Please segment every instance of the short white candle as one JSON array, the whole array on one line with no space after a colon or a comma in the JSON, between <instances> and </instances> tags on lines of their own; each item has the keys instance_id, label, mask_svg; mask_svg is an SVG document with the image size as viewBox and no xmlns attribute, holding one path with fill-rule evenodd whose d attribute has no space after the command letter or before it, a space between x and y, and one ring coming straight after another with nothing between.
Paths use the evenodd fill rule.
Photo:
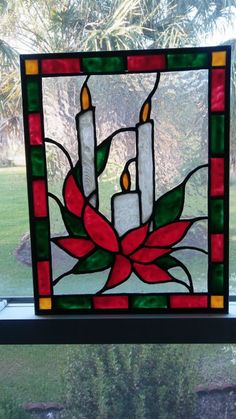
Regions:
<instances>
[{"instance_id":1,"label":"short white candle","mask_svg":"<svg viewBox=\"0 0 236 419\"><path fill-rule=\"evenodd\" d=\"M153 210L154 198L154 154L153 121L149 120L148 122L142 122L139 124L137 124L137 139L136 137L137 145L136 143L137 151L137 186L140 191L141 195L141 219L142 223L147 222L152 214Z\"/></svg>"},{"instance_id":2,"label":"short white candle","mask_svg":"<svg viewBox=\"0 0 236 419\"><path fill-rule=\"evenodd\" d=\"M91 100L89 92L86 83L85 83L82 89L81 96L81 105L82 111L76 115L76 123L78 135L79 147L79 156L81 164L82 172L82 183L84 194L87 198L92 194L90 201L91 205L96 206L97 198L97 191L98 187L97 182L95 162L96 137L95 122L95 108L91 104Z\"/></svg>"},{"instance_id":3,"label":"short white candle","mask_svg":"<svg viewBox=\"0 0 236 419\"><path fill-rule=\"evenodd\" d=\"M112 222L119 236L124 235L128 231L132 229L137 228L140 224L140 204L138 192L132 191L130 192L124 192L114 195L111 202L112 208Z\"/></svg>"}]
</instances>

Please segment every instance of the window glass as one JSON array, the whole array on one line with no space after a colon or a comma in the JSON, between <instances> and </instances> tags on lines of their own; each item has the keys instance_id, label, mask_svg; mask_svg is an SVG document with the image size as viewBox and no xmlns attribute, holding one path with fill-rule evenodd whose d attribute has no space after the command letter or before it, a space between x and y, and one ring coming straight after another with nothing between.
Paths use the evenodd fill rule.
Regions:
<instances>
[{"instance_id":1,"label":"window glass","mask_svg":"<svg viewBox=\"0 0 236 419\"><path fill-rule=\"evenodd\" d=\"M208 73L205 69L197 71L162 73L156 94L152 97L152 106L151 117L154 121L155 191L155 200L180 184L192 170L208 163ZM99 76L90 76L88 82L96 123L97 143L99 144L119 129L125 127L135 127L139 121L140 109L154 86L156 78L155 74ZM84 76L75 77L47 78L43 79L44 124L46 138L57 142L70 152L74 166L78 159L78 142L76 129L75 116L80 110L80 93L85 80ZM120 178L127 161L136 157L136 136L134 132L122 132L113 138L106 167L99 179L98 191L99 201L99 211L111 221L111 202L115 195L121 191ZM191 273L195 293L207 291L207 279L208 257L204 252L186 251L185 246L192 246L207 250L207 220L196 222L179 245L185 247L174 255L185 264ZM192 175L187 184L182 218L190 218L207 216L207 166ZM106 281L110 269L97 273L78 276L72 274L64 276L54 289L55 294L97 293ZM61 149L49 143L47 143L47 164L49 175L49 191L63 202L62 191L65 178L70 169L69 163ZM140 281L133 273L128 281L110 291L111 293L128 292L189 292L183 284L169 282L150 285ZM77 262L76 258L69 255L52 242L53 279L55 279L73 268ZM55 199L50 199L50 227L52 237L67 236L58 203ZM131 192L136 189L135 175L135 164L131 164L129 168L131 179ZM171 271L175 278L185 280L181 269L176 268ZM61 107L62 97L64 102Z\"/></svg>"}]
</instances>

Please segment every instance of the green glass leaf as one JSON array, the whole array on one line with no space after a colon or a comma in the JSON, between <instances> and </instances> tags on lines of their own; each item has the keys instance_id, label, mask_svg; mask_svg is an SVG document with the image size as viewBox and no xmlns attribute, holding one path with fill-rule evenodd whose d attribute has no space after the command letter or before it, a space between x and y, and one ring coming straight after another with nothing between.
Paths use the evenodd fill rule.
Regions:
<instances>
[{"instance_id":1,"label":"green glass leaf","mask_svg":"<svg viewBox=\"0 0 236 419\"><path fill-rule=\"evenodd\" d=\"M188 174L183 181L183 182L162 196L154 203L153 218L153 226L154 230L160 227L175 221L179 219L182 213L184 204L185 194L185 187L187 182L193 174L199 170L207 167L209 165L205 164L197 167L190 172Z\"/></svg>"},{"instance_id":2,"label":"green glass leaf","mask_svg":"<svg viewBox=\"0 0 236 419\"><path fill-rule=\"evenodd\" d=\"M108 139L104 141L97 147L96 154L96 167L97 175L99 176L104 170L106 166L107 161L111 144L111 138L108 138Z\"/></svg>"},{"instance_id":3,"label":"green glass leaf","mask_svg":"<svg viewBox=\"0 0 236 419\"><path fill-rule=\"evenodd\" d=\"M87 237L87 234L84 228L82 220L73 214L64 207L61 207L61 212L64 223L67 230L69 234L74 236L81 237Z\"/></svg>"},{"instance_id":4,"label":"green glass leaf","mask_svg":"<svg viewBox=\"0 0 236 419\"><path fill-rule=\"evenodd\" d=\"M180 266L180 261L179 263L178 259L177 259L170 255L163 255L163 256L157 259L156 260L155 264L164 270L166 270L166 271L172 268Z\"/></svg>"},{"instance_id":5,"label":"green glass leaf","mask_svg":"<svg viewBox=\"0 0 236 419\"><path fill-rule=\"evenodd\" d=\"M185 265L180 261L174 257L170 255L164 255L161 257L156 259L155 264L159 267L166 271L167 271L170 269L175 268L177 267L182 269L188 277L189 285L187 285L182 279L181 282L187 286L190 292L193 292L193 286L191 277L190 273Z\"/></svg>"},{"instance_id":6,"label":"green glass leaf","mask_svg":"<svg viewBox=\"0 0 236 419\"><path fill-rule=\"evenodd\" d=\"M79 160L74 168L74 176L76 180L79 187L83 186L82 185L82 174L80 161Z\"/></svg>"},{"instance_id":7,"label":"green glass leaf","mask_svg":"<svg viewBox=\"0 0 236 419\"><path fill-rule=\"evenodd\" d=\"M162 226L179 219L182 213L184 202L185 182L175 188L165 194L156 201L154 205L153 228L156 229Z\"/></svg>"},{"instance_id":8,"label":"green glass leaf","mask_svg":"<svg viewBox=\"0 0 236 419\"><path fill-rule=\"evenodd\" d=\"M107 251L100 249L78 262L73 269L73 273L76 274L84 273L88 273L100 271L108 268L112 265L114 258L114 254L111 253Z\"/></svg>"}]
</instances>

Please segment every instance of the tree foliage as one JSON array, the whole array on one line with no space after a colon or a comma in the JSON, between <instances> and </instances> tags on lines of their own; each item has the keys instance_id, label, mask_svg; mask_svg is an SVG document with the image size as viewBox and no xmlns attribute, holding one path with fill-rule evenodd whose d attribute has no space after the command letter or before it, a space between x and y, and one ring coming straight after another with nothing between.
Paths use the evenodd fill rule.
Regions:
<instances>
[{"instance_id":1,"label":"tree foliage","mask_svg":"<svg viewBox=\"0 0 236 419\"><path fill-rule=\"evenodd\" d=\"M194 400L193 395L193 388L195 384L193 373L193 367L189 359L189 346L167 345L88 345L75 348L69 352L65 374L65 381L67 408L66 417L80 419L121 419L125 418L130 419L136 418L149 419L153 418L170 419L182 419L193 417Z\"/></svg>"},{"instance_id":2,"label":"tree foliage","mask_svg":"<svg viewBox=\"0 0 236 419\"><path fill-rule=\"evenodd\" d=\"M219 27L224 28L233 21L236 4L236 0L214 0L209 3L204 0L197 1L173 0L80 0L63 0L59 2L52 0L22 0L12 1L0 0L0 15L1 19L0 38L0 69L1 73L0 88L0 113L1 117L0 132L6 139L6 147L10 146L12 133L20 138L21 129L20 118L21 112L18 52L53 52L76 51L107 50L173 47L203 45L206 37L213 33ZM233 68L233 88L235 93L235 67ZM231 97L235 103L235 94Z\"/></svg>"}]
</instances>

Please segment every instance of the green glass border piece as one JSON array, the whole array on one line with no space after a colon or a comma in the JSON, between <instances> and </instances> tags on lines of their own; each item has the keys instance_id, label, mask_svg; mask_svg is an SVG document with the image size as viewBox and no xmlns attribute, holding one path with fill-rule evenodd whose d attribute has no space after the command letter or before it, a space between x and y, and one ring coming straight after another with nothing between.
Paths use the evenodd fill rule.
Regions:
<instances>
[{"instance_id":1,"label":"green glass border piece","mask_svg":"<svg viewBox=\"0 0 236 419\"><path fill-rule=\"evenodd\" d=\"M222 294L224 291L224 265L220 263L214 263L216 264L212 264L211 271L212 276L211 283L211 292L217 294Z\"/></svg>"},{"instance_id":2,"label":"green glass border piece","mask_svg":"<svg viewBox=\"0 0 236 419\"><path fill-rule=\"evenodd\" d=\"M225 116L223 115L216 114L212 114L210 120L211 126L210 145L210 149L212 154L224 154L224 144L225 124Z\"/></svg>"},{"instance_id":3,"label":"green glass border piece","mask_svg":"<svg viewBox=\"0 0 236 419\"><path fill-rule=\"evenodd\" d=\"M217 199L212 199L210 200L209 211L209 220L210 232L213 233L220 233L224 231L224 200L221 198L215 198Z\"/></svg>"},{"instance_id":4,"label":"green glass border piece","mask_svg":"<svg viewBox=\"0 0 236 419\"><path fill-rule=\"evenodd\" d=\"M134 308L144 309L151 308L166 308L168 307L168 303L167 296L160 295L156 296L157 295L150 296L144 295L142 296L137 296L131 297L131 307Z\"/></svg>"},{"instance_id":5,"label":"green glass border piece","mask_svg":"<svg viewBox=\"0 0 236 419\"><path fill-rule=\"evenodd\" d=\"M209 57L208 53L186 53L184 54L180 53L176 54L170 53L172 54L167 54L167 69L171 70L171 69L175 70L176 69L187 69L208 68L209 66Z\"/></svg>"},{"instance_id":6,"label":"green glass border piece","mask_svg":"<svg viewBox=\"0 0 236 419\"><path fill-rule=\"evenodd\" d=\"M122 57L116 56L118 57L112 56L114 57L98 57L82 58L82 63L83 71L90 73L110 73L124 71L125 69L125 64L124 57Z\"/></svg>"},{"instance_id":7,"label":"green glass border piece","mask_svg":"<svg viewBox=\"0 0 236 419\"><path fill-rule=\"evenodd\" d=\"M59 296L55 297L54 303L54 307L58 309L72 310L79 309L91 309L92 307L92 300L90 296L83 296L79 295L81 296Z\"/></svg>"},{"instance_id":8,"label":"green glass border piece","mask_svg":"<svg viewBox=\"0 0 236 419\"><path fill-rule=\"evenodd\" d=\"M50 252L49 233L48 223L46 219L40 220L38 218L36 222L35 220L35 232L36 250L36 254L38 259L41 260L49 259Z\"/></svg>"},{"instance_id":9,"label":"green glass border piece","mask_svg":"<svg viewBox=\"0 0 236 419\"><path fill-rule=\"evenodd\" d=\"M42 177L45 176L45 161L44 148L41 146L37 147L33 146L31 148L31 155L30 153L31 159L32 175L38 177L38 176Z\"/></svg>"},{"instance_id":10,"label":"green glass border piece","mask_svg":"<svg viewBox=\"0 0 236 419\"><path fill-rule=\"evenodd\" d=\"M27 93L28 111L31 112L35 112L40 110L40 87L38 81L34 80L28 80L27 83Z\"/></svg>"}]
</instances>

